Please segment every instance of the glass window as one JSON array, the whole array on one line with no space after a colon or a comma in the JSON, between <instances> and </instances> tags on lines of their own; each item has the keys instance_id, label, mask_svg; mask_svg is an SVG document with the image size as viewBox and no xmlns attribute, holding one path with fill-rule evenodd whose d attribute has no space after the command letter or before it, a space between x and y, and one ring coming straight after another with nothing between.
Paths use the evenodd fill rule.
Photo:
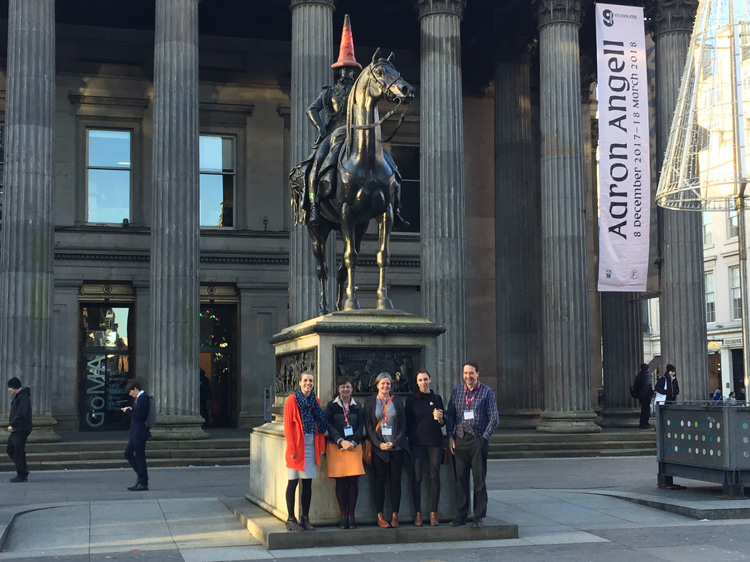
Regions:
<instances>
[{"instance_id":1,"label":"glass window","mask_svg":"<svg viewBox=\"0 0 750 562\"><path fill-rule=\"evenodd\" d=\"M732 319L740 319L742 315L742 307L740 285L740 273L739 266L733 266L728 268L730 288L731 309Z\"/></svg>"},{"instance_id":2,"label":"glass window","mask_svg":"<svg viewBox=\"0 0 750 562\"><path fill-rule=\"evenodd\" d=\"M705 290L706 312L706 322L711 323L716 321L715 308L714 274L714 272L704 272Z\"/></svg>"},{"instance_id":3,"label":"glass window","mask_svg":"<svg viewBox=\"0 0 750 562\"><path fill-rule=\"evenodd\" d=\"M130 220L130 199L132 170L131 153L131 131L118 130L87 129L87 223L122 224L125 218Z\"/></svg>"},{"instance_id":4,"label":"glass window","mask_svg":"<svg viewBox=\"0 0 750 562\"><path fill-rule=\"evenodd\" d=\"M713 244L712 235L712 231L711 212L702 212L703 226L703 242L704 246L710 246Z\"/></svg>"},{"instance_id":5,"label":"glass window","mask_svg":"<svg viewBox=\"0 0 750 562\"><path fill-rule=\"evenodd\" d=\"M235 139L231 137L212 135L201 135L199 152L200 170L200 226L205 227L233 227L233 214L236 173Z\"/></svg>"},{"instance_id":6,"label":"glass window","mask_svg":"<svg viewBox=\"0 0 750 562\"><path fill-rule=\"evenodd\" d=\"M130 340L133 336L132 331L132 305L123 305L119 306L105 303L81 304L80 329L79 403L80 409L80 431L125 429L129 426L129 419L121 413L120 408L130 404L126 390L127 381L133 376L130 351Z\"/></svg>"},{"instance_id":7,"label":"glass window","mask_svg":"<svg viewBox=\"0 0 750 562\"><path fill-rule=\"evenodd\" d=\"M738 216L737 211L733 200L730 200L729 205L730 209L728 213L727 226L727 238L736 238L738 235Z\"/></svg>"},{"instance_id":8,"label":"glass window","mask_svg":"<svg viewBox=\"0 0 750 562\"><path fill-rule=\"evenodd\" d=\"M389 151L397 165L402 178L401 189L401 197L402 217L411 224L407 229L400 231L413 232L420 232L420 159L419 146L392 145Z\"/></svg>"}]
</instances>

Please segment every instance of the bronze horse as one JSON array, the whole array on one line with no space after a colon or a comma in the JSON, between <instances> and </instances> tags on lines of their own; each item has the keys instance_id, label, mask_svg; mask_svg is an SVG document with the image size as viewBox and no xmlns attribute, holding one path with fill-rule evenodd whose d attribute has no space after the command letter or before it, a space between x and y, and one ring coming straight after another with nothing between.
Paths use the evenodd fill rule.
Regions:
<instances>
[{"instance_id":1,"label":"bronze horse","mask_svg":"<svg viewBox=\"0 0 750 562\"><path fill-rule=\"evenodd\" d=\"M400 181L394 161L383 147L381 137L381 124L385 119L379 119L378 102L383 99L398 106L411 103L415 95L415 89L402 78L391 62L392 54L387 58L378 58L379 49L372 60L355 81L348 99L346 125L331 134L331 138L340 137L345 127L345 137L338 158L330 189L321 190L322 196L319 204L321 219L317 225L306 222L311 237L320 285L320 314L328 313L326 286L328 272L325 256L325 246L331 230L340 232L344 242L344 255L337 272L337 310L352 310L360 308L355 291L354 275L362 239L372 218L377 220L379 245L377 256L379 274L377 309L393 309L385 284L385 272L389 262L389 239L393 224L394 192ZM298 222L304 223L304 182L300 187L301 174L293 171L291 184L295 196L292 202Z\"/></svg>"}]
</instances>

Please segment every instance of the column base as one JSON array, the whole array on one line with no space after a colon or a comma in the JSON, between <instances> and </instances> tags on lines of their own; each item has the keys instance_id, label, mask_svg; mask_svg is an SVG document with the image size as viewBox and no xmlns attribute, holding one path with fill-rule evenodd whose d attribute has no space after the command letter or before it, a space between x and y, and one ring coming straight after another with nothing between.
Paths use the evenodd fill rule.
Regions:
<instances>
[{"instance_id":1,"label":"column base","mask_svg":"<svg viewBox=\"0 0 750 562\"><path fill-rule=\"evenodd\" d=\"M498 427L502 429L534 429L538 427L540 423L540 417L543 410L537 409L522 409L512 410L508 409L499 411L499 423Z\"/></svg>"},{"instance_id":2,"label":"column base","mask_svg":"<svg viewBox=\"0 0 750 562\"><path fill-rule=\"evenodd\" d=\"M640 409L624 408L613 408L609 409L604 409L600 412L601 416L601 420L598 422L600 426L605 427L628 428L636 428L639 426L640 418Z\"/></svg>"},{"instance_id":3,"label":"column base","mask_svg":"<svg viewBox=\"0 0 750 562\"><path fill-rule=\"evenodd\" d=\"M156 424L151 430L153 440L190 440L207 439L210 435L201 428L204 421L202 417L190 415L158 415Z\"/></svg>"},{"instance_id":4,"label":"column base","mask_svg":"<svg viewBox=\"0 0 750 562\"><path fill-rule=\"evenodd\" d=\"M55 431L56 420L49 414L32 414L32 420L33 428L31 434L29 435L28 442L33 443L47 443L58 442L61 440L61 436Z\"/></svg>"},{"instance_id":5,"label":"column base","mask_svg":"<svg viewBox=\"0 0 750 562\"><path fill-rule=\"evenodd\" d=\"M543 433L557 433L561 434L582 433L598 433L602 431L601 427L595 424L596 415L593 411L587 410L575 410L573 411L544 411L541 415L541 423L537 426L536 431Z\"/></svg>"}]
</instances>

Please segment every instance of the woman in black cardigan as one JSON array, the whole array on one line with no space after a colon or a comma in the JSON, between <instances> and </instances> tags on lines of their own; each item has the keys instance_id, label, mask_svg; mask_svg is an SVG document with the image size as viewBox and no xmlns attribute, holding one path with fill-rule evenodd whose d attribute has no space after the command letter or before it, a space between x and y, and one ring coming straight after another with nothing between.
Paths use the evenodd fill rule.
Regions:
<instances>
[{"instance_id":1,"label":"woman in black cardigan","mask_svg":"<svg viewBox=\"0 0 750 562\"><path fill-rule=\"evenodd\" d=\"M442 427L444 423L444 408L442 398L430 389L431 377L427 370L421 370L416 376L417 391L406 399L406 408L409 447L413 461L411 465L412 485L412 495L415 513L414 526L422 526L421 485L424 472L427 468L429 480L429 492L430 526L439 526L438 511L438 503L440 492L440 465L443 454L443 440Z\"/></svg>"},{"instance_id":2,"label":"woman in black cardigan","mask_svg":"<svg viewBox=\"0 0 750 562\"><path fill-rule=\"evenodd\" d=\"M402 400L397 396L391 396L392 378L388 373L380 373L374 381L378 390L377 394L366 397L364 405L366 434L372 443L372 458L374 505L377 509L378 527L385 528L399 526L398 515L401 497L401 475L405 452L408 453L408 445L406 437L406 415ZM385 485L389 482L392 514L390 522L385 519L383 512L385 497Z\"/></svg>"},{"instance_id":3,"label":"woman in black cardigan","mask_svg":"<svg viewBox=\"0 0 750 562\"><path fill-rule=\"evenodd\" d=\"M328 421L327 452L328 476L335 479L335 491L340 510L341 518L339 525L341 529L356 529L355 509L358 497L358 477L365 473L362 461L362 443L364 439L364 415L362 406L352 398L353 386L352 379L347 376L342 376L337 379L338 394L328 403L325 413Z\"/></svg>"}]
</instances>

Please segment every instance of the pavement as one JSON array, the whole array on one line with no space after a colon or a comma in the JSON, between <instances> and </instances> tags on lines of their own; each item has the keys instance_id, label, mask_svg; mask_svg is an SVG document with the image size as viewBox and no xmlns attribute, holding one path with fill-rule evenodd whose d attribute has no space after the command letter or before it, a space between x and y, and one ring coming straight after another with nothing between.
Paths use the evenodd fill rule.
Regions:
<instances>
[{"instance_id":1,"label":"pavement","mask_svg":"<svg viewBox=\"0 0 750 562\"><path fill-rule=\"evenodd\" d=\"M721 486L676 478L675 483L686 486L685 490L664 490L656 488L656 459L652 457L491 460L488 467L489 517L518 525L518 538L451 542L409 542L397 544L354 544L355 533L336 530L337 546L265 549L230 511L230 506L243 502L249 476L247 466L159 468L150 469L150 491L137 493L125 489L135 481L131 469L70 471L49 471L32 473L27 483L10 484L11 473L0 473L0 561L78 562L131 561L164 562L220 562L277 559L311 562L315 559L348 562L355 556L359 562L406 561L434 562L511 560L515 562L604 560L608 562L659 561L690 562L750 560L750 500L721 500Z\"/></svg>"}]
</instances>

